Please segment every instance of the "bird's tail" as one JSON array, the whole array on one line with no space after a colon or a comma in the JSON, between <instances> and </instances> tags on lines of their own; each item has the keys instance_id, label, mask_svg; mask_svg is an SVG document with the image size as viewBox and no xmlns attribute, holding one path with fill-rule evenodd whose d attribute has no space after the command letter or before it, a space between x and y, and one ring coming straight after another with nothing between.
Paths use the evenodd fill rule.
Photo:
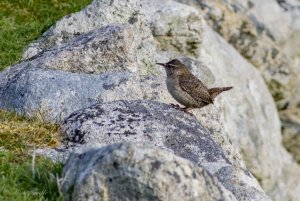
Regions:
<instances>
[{"instance_id":1,"label":"bird's tail","mask_svg":"<svg viewBox=\"0 0 300 201\"><path fill-rule=\"evenodd\" d=\"M225 91L227 91L233 88L234 87L216 87L218 88L214 88L208 89L208 91L212 99L213 99L221 93Z\"/></svg>"}]
</instances>

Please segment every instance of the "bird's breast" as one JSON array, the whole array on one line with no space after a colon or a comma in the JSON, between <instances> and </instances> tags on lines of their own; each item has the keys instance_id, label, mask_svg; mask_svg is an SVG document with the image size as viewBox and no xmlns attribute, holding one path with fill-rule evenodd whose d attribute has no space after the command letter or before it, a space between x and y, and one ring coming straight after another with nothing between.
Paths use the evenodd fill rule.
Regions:
<instances>
[{"instance_id":1,"label":"bird's breast","mask_svg":"<svg viewBox=\"0 0 300 201\"><path fill-rule=\"evenodd\" d=\"M180 87L178 79L174 78L167 78L166 82L167 88L169 92L176 101L183 105L187 107L191 107L195 106L195 100L187 93Z\"/></svg>"}]
</instances>

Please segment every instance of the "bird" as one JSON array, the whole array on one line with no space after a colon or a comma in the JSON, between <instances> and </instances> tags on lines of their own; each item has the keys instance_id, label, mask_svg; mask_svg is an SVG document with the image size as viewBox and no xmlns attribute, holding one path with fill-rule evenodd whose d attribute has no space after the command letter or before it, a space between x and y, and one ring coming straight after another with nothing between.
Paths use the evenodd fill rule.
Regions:
<instances>
[{"instance_id":1,"label":"bird","mask_svg":"<svg viewBox=\"0 0 300 201\"><path fill-rule=\"evenodd\" d=\"M172 106L185 112L191 114L189 111L193 109L200 108L214 103L214 99L221 93L229 90L234 87L221 87L209 88L202 83L197 77L190 72L187 66L177 59L174 59L166 63L156 63L156 64L164 67L167 75L166 82L167 88L169 92L175 100L184 106L182 109L178 104L171 104Z\"/></svg>"}]
</instances>

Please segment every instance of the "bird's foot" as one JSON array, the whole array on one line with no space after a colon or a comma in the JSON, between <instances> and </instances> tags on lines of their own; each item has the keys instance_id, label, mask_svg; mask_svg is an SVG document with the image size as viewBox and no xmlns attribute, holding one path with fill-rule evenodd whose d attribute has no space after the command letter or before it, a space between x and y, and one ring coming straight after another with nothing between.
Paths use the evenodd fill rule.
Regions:
<instances>
[{"instance_id":1,"label":"bird's foot","mask_svg":"<svg viewBox=\"0 0 300 201\"><path fill-rule=\"evenodd\" d=\"M188 111L192 109L193 108L189 108L185 107L186 108L181 108L182 111L192 116L193 116L193 113L192 113Z\"/></svg>"},{"instance_id":2,"label":"bird's foot","mask_svg":"<svg viewBox=\"0 0 300 201\"><path fill-rule=\"evenodd\" d=\"M169 104L175 109L177 109L186 113L192 116L194 115L190 112L188 111L192 109L192 108L183 107L185 108L180 107L180 105L176 104L171 104L173 103Z\"/></svg>"},{"instance_id":3,"label":"bird's foot","mask_svg":"<svg viewBox=\"0 0 300 201\"><path fill-rule=\"evenodd\" d=\"M171 107L175 108L176 109L183 109L179 106L181 105L171 103L171 105L170 103Z\"/></svg>"}]
</instances>

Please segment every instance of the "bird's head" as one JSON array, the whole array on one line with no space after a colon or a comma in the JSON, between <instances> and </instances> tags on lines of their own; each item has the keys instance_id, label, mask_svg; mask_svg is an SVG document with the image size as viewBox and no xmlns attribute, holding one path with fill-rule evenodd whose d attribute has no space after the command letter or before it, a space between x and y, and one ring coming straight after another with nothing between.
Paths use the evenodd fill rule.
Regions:
<instances>
[{"instance_id":1,"label":"bird's head","mask_svg":"<svg viewBox=\"0 0 300 201\"><path fill-rule=\"evenodd\" d=\"M187 71L188 71L187 67L177 59L174 59L166 63L155 63L164 67L168 76L171 75L175 75L173 74L179 75L183 74Z\"/></svg>"}]
</instances>

